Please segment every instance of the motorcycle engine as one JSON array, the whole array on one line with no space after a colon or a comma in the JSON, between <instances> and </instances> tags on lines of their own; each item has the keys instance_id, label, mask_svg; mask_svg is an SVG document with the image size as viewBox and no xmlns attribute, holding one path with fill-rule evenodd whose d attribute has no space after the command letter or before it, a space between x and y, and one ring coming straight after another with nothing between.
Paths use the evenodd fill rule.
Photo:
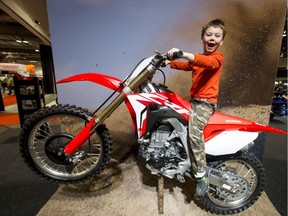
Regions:
<instances>
[{"instance_id":1,"label":"motorcycle engine","mask_svg":"<svg viewBox=\"0 0 288 216\"><path fill-rule=\"evenodd\" d=\"M173 133L174 129L169 125L165 124L162 124L156 128L152 133L150 139L145 139L147 140L140 145L139 154L140 160L144 166L150 170L152 174L162 174L169 170L177 170L178 164L182 159L180 158L186 158L186 155L183 149L180 139Z\"/></svg>"}]
</instances>

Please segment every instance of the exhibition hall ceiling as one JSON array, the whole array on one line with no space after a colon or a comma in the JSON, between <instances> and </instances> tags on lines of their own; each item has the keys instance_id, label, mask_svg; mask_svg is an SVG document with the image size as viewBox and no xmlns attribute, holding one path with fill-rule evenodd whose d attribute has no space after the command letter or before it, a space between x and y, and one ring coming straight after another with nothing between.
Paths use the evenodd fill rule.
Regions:
<instances>
[{"instance_id":1,"label":"exhibition hall ceiling","mask_svg":"<svg viewBox=\"0 0 288 216\"><path fill-rule=\"evenodd\" d=\"M39 45L41 40L15 20L7 14L7 13L0 9L0 63L9 63L30 64L34 64L41 61L40 60Z\"/></svg>"},{"instance_id":2,"label":"exhibition hall ceiling","mask_svg":"<svg viewBox=\"0 0 288 216\"><path fill-rule=\"evenodd\" d=\"M39 52L41 41L38 37L13 18L0 8L0 63L8 63L31 64L36 64L41 62L40 52ZM280 55L286 62L287 60L287 16L286 21L284 27L284 34L283 34L281 50ZM287 69L287 61L285 64ZM36 24L41 24L35 21ZM280 60L281 63L281 57Z\"/></svg>"}]
</instances>

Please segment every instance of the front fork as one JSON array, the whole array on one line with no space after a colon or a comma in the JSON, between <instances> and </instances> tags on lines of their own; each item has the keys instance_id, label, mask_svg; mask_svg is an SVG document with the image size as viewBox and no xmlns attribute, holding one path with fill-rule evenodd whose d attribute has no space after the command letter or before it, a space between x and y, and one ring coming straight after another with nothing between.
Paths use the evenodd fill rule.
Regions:
<instances>
[{"instance_id":1,"label":"front fork","mask_svg":"<svg viewBox=\"0 0 288 216\"><path fill-rule=\"evenodd\" d=\"M95 131L95 130L106 118L110 116L117 107L124 101L125 97L125 93L121 92L108 107L103 110L96 118L92 117L90 117L89 121L83 129L64 147L64 152L66 156L70 156L74 154L81 145L92 136Z\"/></svg>"},{"instance_id":2,"label":"front fork","mask_svg":"<svg viewBox=\"0 0 288 216\"><path fill-rule=\"evenodd\" d=\"M92 117L88 123L66 146L65 145L64 152L66 156L74 154L79 147L87 140L88 140L91 135L92 135L91 132L95 130L92 130L92 127L93 129L95 123L95 119Z\"/></svg>"},{"instance_id":3,"label":"front fork","mask_svg":"<svg viewBox=\"0 0 288 216\"><path fill-rule=\"evenodd\" d=\"M144 68L138 76L133 80L130 82L129 86L125 86L122 90L122 91L104 110L99 113L96 118L92 117L89 120L89 121L83 129L64 147L64 152L66 156L70 156L74 154L81 145L92 136L98 126L116 110L121 103L125 100L126 94L131 94L134 92L131 90L135 89L143 83L143 81L147 79L151 74L155 73L156 69L152 64L149 64L148 66Z\"/></svg>"}]
</instances>

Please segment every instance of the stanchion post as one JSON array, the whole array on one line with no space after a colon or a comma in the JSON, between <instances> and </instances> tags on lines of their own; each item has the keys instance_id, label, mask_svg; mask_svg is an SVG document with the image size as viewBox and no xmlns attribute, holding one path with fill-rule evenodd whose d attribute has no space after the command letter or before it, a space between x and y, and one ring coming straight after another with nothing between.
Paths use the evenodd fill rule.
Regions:
<instances>
[{"instance_id":1,"label":"stanchion post","mask_svg":"<svg viewBox=\"0 0 288 216\"><path fill-rule=\"evenodd\" d=\"M164 214L164 180L163 176L158 176L158 213L160 214Z\"/></svg>"}]
</instances>

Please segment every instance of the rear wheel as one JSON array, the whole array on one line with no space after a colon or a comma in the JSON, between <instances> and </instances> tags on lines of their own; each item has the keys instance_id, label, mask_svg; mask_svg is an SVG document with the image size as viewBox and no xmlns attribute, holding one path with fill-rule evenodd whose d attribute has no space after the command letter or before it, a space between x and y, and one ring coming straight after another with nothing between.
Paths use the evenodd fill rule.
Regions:
<instances>
[{"instance_id":1,"label":"rear wheel","mask_svg":"<svg viewBox=\"0 0 288 216\"><path fill-rule=\"evenodd\" d=\"M218 214L233 214L238 213L245 210L251 206L259 197L264 189L265 177L265 172L264 168L262 164L255 155L249 152L243 152L219 161L209 163L208 165L212 168L222 171L218 173L224 173L223 176L218 176L224 178L225 172L230 173L235 175L231 183L236 189L234 193L232 193L227 190L210 185L208 191L201 199L205 207L211 212ZM241 176L238 178L235 176Z\"/></svg>"},{"instance_id":2,"label":"rear wheel","mask_svg":"<svg viewBox=\"0 0 288 216\"><path fill-rule=\"evenodd\" d=\"M82 130L91 115L88 111L75 106L62 105L45 108L39 111L26 120L20 134L20 151L22 156L29 167L39 175L49 180L60 183L76 183L84 181L93 177L100 173L106 166L110 158L110 154L112 150L112 139L105 125L99 125L96 129L95 133L71 156L67 157L63 152L64 147Z\"/></svg>"}]
</instances>

